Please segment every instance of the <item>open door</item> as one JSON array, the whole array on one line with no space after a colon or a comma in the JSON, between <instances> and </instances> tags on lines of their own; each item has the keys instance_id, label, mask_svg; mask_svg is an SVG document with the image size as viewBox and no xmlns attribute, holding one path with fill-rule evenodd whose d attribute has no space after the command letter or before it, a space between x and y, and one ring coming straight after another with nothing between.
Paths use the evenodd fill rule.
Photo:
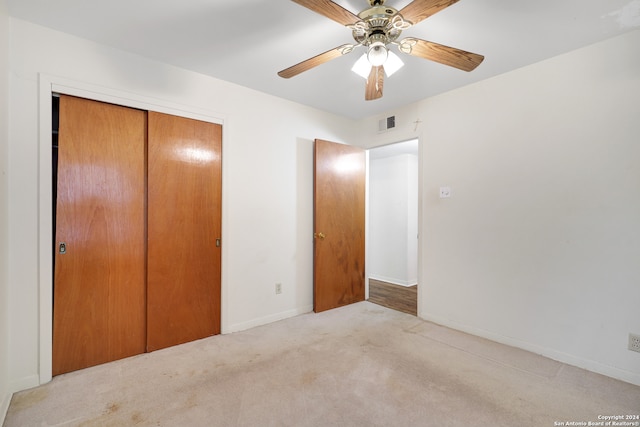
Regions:
<instances>
[{"instance_id":1,"label":"open door","mask_svg":"<svg viewBox=\"0 0 640 427\"><path fill-rule=\"evenodd\" d=\"M365 206L366 159L364 150L356 147L316 139L314 154L314 311L319 312L361 301L365 298Z\"/></svg>"}]
</instances>

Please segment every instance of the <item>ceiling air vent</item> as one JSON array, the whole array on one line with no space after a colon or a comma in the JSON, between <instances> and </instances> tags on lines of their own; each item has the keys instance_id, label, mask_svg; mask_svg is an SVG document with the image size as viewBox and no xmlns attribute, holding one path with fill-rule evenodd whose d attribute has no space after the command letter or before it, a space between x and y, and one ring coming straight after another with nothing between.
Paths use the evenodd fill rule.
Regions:
<instances>
[{"instance_id":1,"label":"ceiling air vent","mask_svg":"<svg viewBox=\"0 0 640 427\"><path fill-rule=\"evenodd\" d=\"M391 116L384 119L380 119L379 122L379 126L378 131L381 132L389 130L395 128L395 116Z\"/></svg>"}]
</instances>

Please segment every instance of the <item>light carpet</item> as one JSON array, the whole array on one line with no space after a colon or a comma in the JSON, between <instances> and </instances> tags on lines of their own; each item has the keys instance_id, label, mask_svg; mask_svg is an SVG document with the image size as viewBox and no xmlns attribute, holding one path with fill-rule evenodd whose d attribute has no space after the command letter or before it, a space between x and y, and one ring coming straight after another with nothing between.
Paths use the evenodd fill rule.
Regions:
<instances>
[{"instance_id":1,"label":"light carpet","mask_svg":"<svg viewBox=\"0 0 640 427\"><path fill-rule=\"evenodd\" d=\"M55 377L49 384L14 395L5 422L5 427L46 426L471 426L556 426L569 422L597 422L599 416L640 414L640 387L582 370L527 352L438 326L415 317L365 302L317 314L310 313L238 333L218 336Z\"/></svg>"}]
</instances>

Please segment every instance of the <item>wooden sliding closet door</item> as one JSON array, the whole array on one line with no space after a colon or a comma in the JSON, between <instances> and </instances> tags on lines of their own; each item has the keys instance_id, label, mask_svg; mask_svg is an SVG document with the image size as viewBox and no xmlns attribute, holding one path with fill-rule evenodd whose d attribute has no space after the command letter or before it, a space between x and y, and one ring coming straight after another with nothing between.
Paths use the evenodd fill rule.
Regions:
<instances>
[{"instance_id":1,"label":"wooden sliding closet door","mask_svg":"<svg viewBox=\"0 0 640 427\"><path fill-rule=\"evenodd\" d=\"M151 351L220 333L220 286L221 266L220 247L215 243L221 234L221 146L222 134L220 125L153 112L149 112L148 143L148 225L147 351Z\"/></svg>"},{"instance_id":2,"label":"wooden sliding closet door","mask_svg":"<svg viewBox=\"0 0 640 427\"><path fill-rule=\"evenodd\" d=\"M146 112L99 102L66 96L60 96L58 178L53 321L53 374L55 375L142 353L145 349L145 171Z\"/></svg>"}]
</instances>

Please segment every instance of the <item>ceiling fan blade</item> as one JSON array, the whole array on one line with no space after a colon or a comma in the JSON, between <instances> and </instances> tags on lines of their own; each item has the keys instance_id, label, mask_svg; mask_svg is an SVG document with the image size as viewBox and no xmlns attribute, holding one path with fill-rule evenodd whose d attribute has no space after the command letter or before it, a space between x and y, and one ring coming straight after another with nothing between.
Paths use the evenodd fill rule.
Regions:
<instances>
[{"instance_id":1,"label":"ceiling fan blade","mask_svg":"<svg viewBox=\"0 0 640 427\"><path fill-rule=\"evenodd\" d=\"M406 21L410 21L414 25L434 14L450 6L459 0L415 0L402 9L399 12Z\"/></svg>"},{"instance_id":2,"label":"ceiling fan blade","mask_svg":"<svg viewBox=\"0 0 640 427\"><path fill-rule=\"evenodd\" d=\"M308 59L288 68L278 72L279 77L290 78L310 69L350 52L353 49L351 45L346 44L325 52Z\"/></svg>"},{"instance_id":3,"label":"ceiling fan blade","mask_svg":"<svg viewBox=\"0 0 640 427\"><path fill-rule=\"evenodd\" d=\"M473 70L484 60L484 56L439 44L415 38L409 38L400 41L400 50L411 55L434 61L446 65L468 72ZM409 49L403 47L408 45L412 45Z\"/></svg>"},{"instance_id":4,"label":"ceiling fan blade","mask_svg":"<svg viewBox=\"0 0 640 427\"><path fill-rule=\"evenodd\" d=\"M329 0L292 0L296 3L333 20L345 26L354 24L360 20L359 17L341 6Z\"/></svg>"},{"instance_id":5,"label":"ceiling fan blade","mask_svg":"<svg viewBox=\"0 0 640 427\"><path fill-rule=\"evenodd\" d=\"M365 100L373 100L381 98L383 96L384 70L382 66L373 66L371 70L366 82L365 96Z\"/></svg>"}]
</instances>

